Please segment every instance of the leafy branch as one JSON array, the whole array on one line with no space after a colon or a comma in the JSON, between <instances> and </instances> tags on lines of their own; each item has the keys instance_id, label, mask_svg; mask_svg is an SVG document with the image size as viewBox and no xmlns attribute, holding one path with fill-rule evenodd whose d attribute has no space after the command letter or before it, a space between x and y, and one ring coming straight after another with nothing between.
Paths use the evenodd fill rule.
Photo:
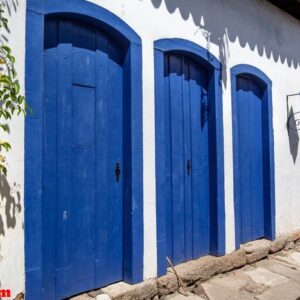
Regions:
<instances>
[{"instance_id":1,"label":"leafy branch","mask_svg":"<svg viewBox=\"0 0 300 300\"><path fill-rule=\"evenodd\" d=\"M15 115L26 114L28 107L24 97L20 92L20 87L19 83L17 79L17 73L15 67L15 58L12 54L10 47L6 45L1 41L0 48L0 128L4 132L9 133L9 122L14 114ZM11 146L9 142L0 139L0 172L7 176L7 172L5 156L3 154L4 151L8 152L11 148ZM0 30L4 30L8 31L8 21L3 15L4 11L0 4Z\"/></svg>"}]
</instances>

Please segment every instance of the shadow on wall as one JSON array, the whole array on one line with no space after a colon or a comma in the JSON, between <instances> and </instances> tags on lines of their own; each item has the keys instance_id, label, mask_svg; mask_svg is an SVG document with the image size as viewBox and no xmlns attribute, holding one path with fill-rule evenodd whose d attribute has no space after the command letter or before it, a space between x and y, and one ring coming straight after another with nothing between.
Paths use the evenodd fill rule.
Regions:
<instances>
[{"instance_id":1,"label":"shadow on wall","mask_svg":"<svg viewBox=\"0 0 300 300\"><path fill-rule=\"evenodd\" d=\"M260 56L265 56L269 59L274 59L275 62L287 63L289 67L297 68L300 63L300 57L299 53L300 45L300 29L299 22L291 17L289 21L279 23L279 16L285 13L278 10L275 6L264 0L249 1L231 0L216 0L212 1L206 0L151 0L154 7L158 9L164 2L168 11L172 14L178 9L183 19L187 20L192 17L193 21L198 28L194 35L202 34L206 38L208 51L211 42L219 46L219 58L223 65L223 81L226 88L227 84L227 61L230 56L228 43L238 41L241 47L249 46L252 51L257 51Z\"/></svg>"},{"instance_id":2,"label":"shadow on wall","mask_svg":"<svg viewBox=\"0 0 300 300\"><path fill-rule=\"evenodd\" d=\"M289 139L289 142L290 152L293 159L294 165L295 163L298 155L299 139L299 135L298 130L296 130L289 125L289 124L293 123L294 124L297 122L295 113L294 112L293 108L291 108L289 112L289 117L287 127Z\"/></svg>"},{"instance_id":3,"label":"shadow on wall","mask_svg":"<svg viewBox=\"0 0 300 300\"><path fill-rule=\"evenodd\" d=\"M4 207L4 213L1 213L2 209L1 208L0 215L0 236L5 234L5 228L10 229L15 229L17 222L17 214L20 214L22 210L20 188L15 182L12 187L11 187L4 175L0 175L0 208Z\"/></svg>"},{"instance_id":4,"label":"shadow on wall","mask_svg":"<svg viewBox=\"0 0 300 300\"><path fill-rule=\"evenodd\" d=\"M298 105L294 107L289 101L289 96L287 96L287 129L289 140L289 145L290 151L294 164L296 163L297 158L298 154L299 144L300 136L299 138L300 124L300 114L299 105Z\"/></svg>"},{"instance_id":5,"label":"shadow on wall","mask_svg":"<svg viewBox=\"0 0 300 300\"><path fill-rule=\"evenodd\" d=\"M15 12L17 11L19 5L19 1L21 0L0 0L0 3L3 10L10 16ZM0 43L7 43L9 39L8 40L9 33L10 35L10 30L6 31L3 29L0 36ZM4 30L4 34L3 32Z\"/></svg>"},{"instance_id":6,"label":"shadow on wall","mask_svg":"<svg viewBox=\"0 0 300 300\"><path fill-rule=\"evenodd\" d=\"M18 8L19 2L21 0L1 0L0 2L3 8L6 9L7 9L9 16L11 16L13 11L16 12L17 10L17 6Z\"/></svg>"}]
</instances>

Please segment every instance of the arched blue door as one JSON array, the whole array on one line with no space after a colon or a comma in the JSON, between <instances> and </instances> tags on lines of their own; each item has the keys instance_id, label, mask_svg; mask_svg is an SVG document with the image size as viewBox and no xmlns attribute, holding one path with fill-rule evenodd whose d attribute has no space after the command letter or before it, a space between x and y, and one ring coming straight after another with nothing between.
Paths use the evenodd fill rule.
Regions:
<instances>
[{"instance_id":1,"label":"arched blue door","mask_svg":"<svg viewBox=\"0 0 300 300\"><path fill-rule=\"evenodd\" d=\"M48 18L45 25L44 102L43 181L43 233L44 289L47 299L59 299L108 284L123 280L123 122L123 66L123 58L122 47L107 34L87 24L69 19ZM54 270L55 276L55 291L51 286L51 279L47 281L47 275L52 276ZM48 216L50 211L55 211L53 217ZM51 290L55 295L48 297Z\"/></svg>"},{"instance_id":2,"label":"arched blue door","mask_svg":"<svg viewBox=\"0 0 300 300\"><path fill-rule=\"evenodd\" d=\"M236 243L237 248L243 243L263 237L270 239L275 239L275 195L274 172L274 151L272 109L272 82L265 74L255 67L248 65L236 65L231 71L232 90L233 138L234 187L235 217Z\"/></svg>"},{"instance_id":3,"label":"arched blue door","mask_svg":"<svg viewBox=\"0 0 300 300\"><path fill-rule=\"evenodd\" d=\"M189 260L209 253L210 242L209 187L209 162L208 139L208 112L207 89L207 72L201 65L188 56L178 53L170 52L165 55L164 85L166 109L166 128L165 137L167 153L166 172L168 196L165 200L166 206L166 228L167 254L174 264Z\"/></svg>"},{"instance_id":4,"label":"arched blue door","mask_svg":"<svg viewBox=\"0 0 300 300\"><path fill-rule=\"evenodd\" d=\"M240 234L242 243L264 237L264 154L264 146L263 133L265 119L263 114L268 112L263 110L264 92L264 88L254 79L245 75L237 76L236 96L237 116L237 125L239 160L239 169L238 173L239 181L240 212L237 212L241 220L241 230Z\"/></svg>"}]
</instances>

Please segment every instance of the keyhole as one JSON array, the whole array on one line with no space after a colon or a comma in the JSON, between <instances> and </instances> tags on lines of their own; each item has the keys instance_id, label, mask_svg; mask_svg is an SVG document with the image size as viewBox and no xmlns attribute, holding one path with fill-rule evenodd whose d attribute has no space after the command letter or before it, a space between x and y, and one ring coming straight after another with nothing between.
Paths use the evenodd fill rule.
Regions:
<instances>
[{"instance_id":1,"label":"keyhole","mask_svg":"<svg viewBox=\"0 0 300 300\"><path fill-rule=\"evenodd\" d=\"M117 163L116 162L115 171L116 182L119 182L119 178L121 173L120 165L121 164Z\"/></svg>"},{"instance_id":2,"label":"keyhole","mask_svg":"<svg viewBox=\"0 0 300 300\"><path fill-rule=\"evenodd\" d=\"M188 160L187 163L187 175L190 176L191 166L190 160Z\"/></svg>"}]
</instances>

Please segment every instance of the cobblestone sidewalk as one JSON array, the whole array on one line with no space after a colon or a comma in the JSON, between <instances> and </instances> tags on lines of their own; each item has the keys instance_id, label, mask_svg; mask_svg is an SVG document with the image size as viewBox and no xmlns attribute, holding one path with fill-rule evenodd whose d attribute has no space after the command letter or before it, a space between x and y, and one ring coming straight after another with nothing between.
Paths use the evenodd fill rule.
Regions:
<instances>
[{"instance_id":1,"label":"cobblestone sidewalk","mask_svg":"<svg viewBox=\"0 0 300 300\"><path fill-rule=\"evenodd\" d=\"M164 300L190 300L194 299L209 300L249 300L253 299L260 300L300 300L300 245L298 244L293 250L285 250L269 256L268 258L229 273L216 276L205 282L189 288L189 296L185 296L177 292L177 293L164 297Z\"/></svg>"}]
</instances>

